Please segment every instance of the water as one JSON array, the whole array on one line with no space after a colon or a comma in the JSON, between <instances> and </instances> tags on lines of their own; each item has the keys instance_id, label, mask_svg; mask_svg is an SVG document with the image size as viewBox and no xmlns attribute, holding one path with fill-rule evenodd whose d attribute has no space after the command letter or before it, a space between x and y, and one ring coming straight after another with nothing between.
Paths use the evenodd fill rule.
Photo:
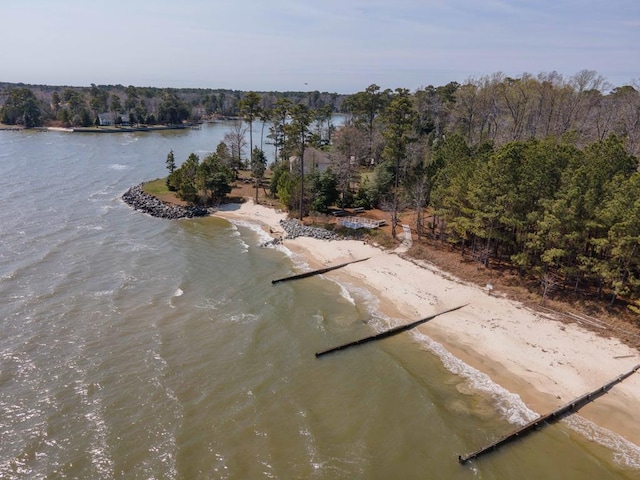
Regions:
<instances>
[{"instance_id":1,"label":"water","mask_svg":"<svg viewBox=\"0 0 640 480\"><path fill-rule=\"evenodd\" d=\"M283 249L258 247L264 239L256 227L213 218L164 222L131 210L119 198L129 186L165 175L165 157L172 148L180 162L192 152L201 154L214 150L227 128L220 124L193 131L112 135L41 132L0 132L0 197L0 453L0 478L316 479L391 478L503 479L520 478L605 479L638 478L638 452L623 441L613 450L576 433L591 427L561 423L466 466L457 465L457 455L471 452L527 420L532 414L520 401L450 355L426 337L412 333L319 360L313 353L374 331L397 320L379 316L375 297L357 285L339 285L324 277L274 286L269 282L294 271L302 261ZM612 445L620 439L591 429L588 434Z\"/></svg>"}]
</instances>

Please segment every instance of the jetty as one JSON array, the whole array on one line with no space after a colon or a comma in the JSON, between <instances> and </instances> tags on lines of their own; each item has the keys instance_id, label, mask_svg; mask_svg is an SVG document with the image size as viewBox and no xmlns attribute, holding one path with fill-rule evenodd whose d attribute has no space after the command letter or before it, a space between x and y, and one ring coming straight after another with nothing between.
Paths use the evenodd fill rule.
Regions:
<instances>
[{"instance_id":1,"label":"jetty","mask_svg":"<svg viewBox=\"0 0 640 480\"><path fill-rule=\"evenodd\" d=\"M470 454L463 456L459 456L458 460L460 464L465 464L471 460L497 449L502 446L525 436L540 428L547 424L555 422L569 415L574 413L584 406L592 402L601 396L605 394L616 385L632 375L640 369L640 363L634 367L634 368L610 381L598 389L583 395L547 414L539 417L514 431Z\"/></svg>"},{"instance_id":2,"label":"jetty","mask_svg":"<svg viewBox=\"0 0 640 480\"><path fill-rule=\"evenodd\" d=\"M341 345L329 349L315 354L316 358L352 347L365 344L374 341L390 337L414 328L419 325L427 322L439 316L462 308L469 304L465 304L432 315L405 325L398 326L377 334L366 337Z\"/></svg>"},{"instance_id":3,"label":"jetty","mask_svg":"<svg viewBox=\"0 0 640 480\"><path fill-rule=\"evenodd\" d=\"M275 284L287 281L295 280L309 277L321 274L344 267L345 266L356 263L368 260L370 257L360 259L347 262L332 266L306 272L278 279L272 280L271 283Z\"/></svg>"}]
</instances>

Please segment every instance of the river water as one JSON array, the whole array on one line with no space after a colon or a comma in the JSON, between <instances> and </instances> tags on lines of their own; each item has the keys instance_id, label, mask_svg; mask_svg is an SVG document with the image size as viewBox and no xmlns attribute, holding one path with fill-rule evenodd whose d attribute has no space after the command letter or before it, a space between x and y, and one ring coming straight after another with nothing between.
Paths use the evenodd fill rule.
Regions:
<instances>
[{"instance_id":1,"label":"river water","mask_svg":"<svg viewBox=\"0 0 640 480\"><path fill-rule=\"evenodd\" d=\"M229 126L215 123L199 130L109 135L54 132L0 132L0 420L0 478L193 479L433 479L631 479L640 476L638 449L576 420L557 424L462 467L456 458L506 433L533 415L521 401L457 360L425 336L407 334L317 360L313 353L400 321L380 316L375 297L357 285L339 284L322 277L273 286L269 282L304 267L304 261L281 248L260 248L265 239L257 226L214 218L173 221L159 220L129 209L119 198L130 186L165 175L165 157L171 149L180 163L190 154L213 151Z\"/></svg>"}]
</instances>

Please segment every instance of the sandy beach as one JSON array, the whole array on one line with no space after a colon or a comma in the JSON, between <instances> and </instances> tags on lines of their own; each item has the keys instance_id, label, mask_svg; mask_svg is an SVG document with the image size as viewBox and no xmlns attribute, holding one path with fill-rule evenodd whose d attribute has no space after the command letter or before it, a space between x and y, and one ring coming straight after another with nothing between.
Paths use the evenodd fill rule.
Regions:
<instances>
[{"instance_id":1,"label":"sandy beach","mask_svg":"<svg viewBox=\"0 0 640 480\"><path fill-rule=\"evenodd\" d=\"M360 241L323 241L305 237L284 241L284 245L295 253L304 256L309 265L318 268L367 257L368 261L352 264L331 273L333 278L363 285L379 298L381 311L396 324L404 324L462 304L469 304L462 309L441 316L419 327L420 332L442 345L447 351L473 368L489 376L494 383L519 396L530 409L539 414L544 414L614 379L640 363L640 353L615 339L602 337L574 323L567 324L539 314L519 303L503 298L500 292L468 284L430 265L403 258L401 251L386 251ZM640 447L640 422L636 419L640 408L640 371L579 411L578 415ZM259 223L265 231L275 236L283 234L279 221L285 217L284 213L249 202L241 204L224 205L215 215L221 217Z\"/></svg>"}]
</instances>

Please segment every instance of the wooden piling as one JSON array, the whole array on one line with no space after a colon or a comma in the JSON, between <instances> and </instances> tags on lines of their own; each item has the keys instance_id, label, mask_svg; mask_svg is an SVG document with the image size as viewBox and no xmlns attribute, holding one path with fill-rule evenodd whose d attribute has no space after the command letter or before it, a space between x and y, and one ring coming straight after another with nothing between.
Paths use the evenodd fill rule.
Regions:
<instances>
[{"instance_id":1,"label":"wooden piling","mask_svg":"<svg viewBox=\"0 0 640 480\"><path fill-rule=\"evenodd\" d=\"M551 423L555 422L568 415L574 413L584 406L608 392L612 387L626 379L640 369L640 363L628 372L619 376L598 389L581 396L553 411L530 422L511 433L495 441L472 453L465 456L459 456L458 460L460 464L464 464L471 460L496 449L505 444L527 435L545 424Z\"/></svg>"},{"instance_id":2,"label":"wooden piling","mask_svg":"<svg viewBox=\"0 0 640 480\"><path fill-rule=\"evenodd\" d=\"M317 358L328 354L355 346L390 337L411 329L436 317L462 308L468 304L463 305L446 310L425 318L416 321L409 324L398 326L386 331L351 342L314 354Z\"/></svg>"},{"instance_id":3,"label":"wooden piling","mask_svg":"<svg viewBox=\"0 0 640 480\"><path fill-rule=\"evenodd\" d=\"M273 284L279 283L287 281L305 278L316 275L322 274L333 270L338 269L351 264L361 262L369 259L370 257L360 259L347 262L337 265L320 269L302 273L291 276L273 280L270 282Z\"/></svg>"}]
</instances>

